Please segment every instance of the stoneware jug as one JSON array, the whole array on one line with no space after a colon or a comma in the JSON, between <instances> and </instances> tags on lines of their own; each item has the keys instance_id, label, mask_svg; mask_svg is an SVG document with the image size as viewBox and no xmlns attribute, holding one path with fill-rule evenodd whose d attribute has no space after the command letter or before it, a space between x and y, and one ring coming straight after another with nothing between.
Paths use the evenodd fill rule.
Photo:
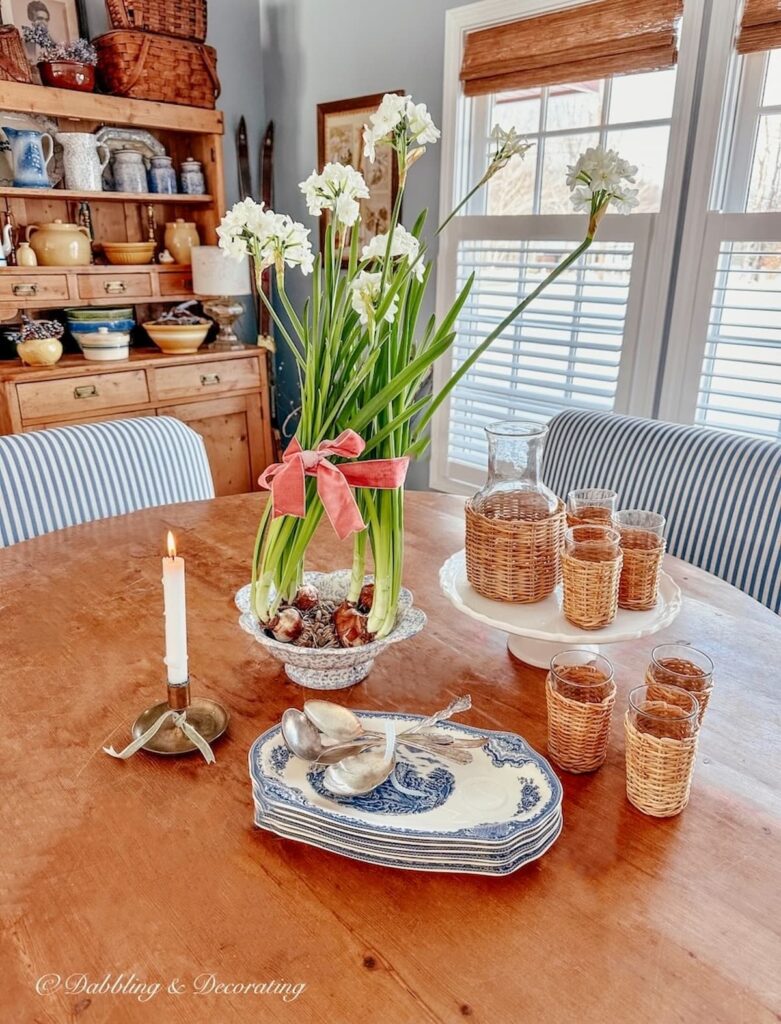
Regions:
<instances>
[{"instance_id":1,"label":"stoneware jug","mask_svg":"<svg viewBox=\"0 0 781 1024\"><path fill-rule=\"evenodd\" d=\"M134 150L120 150L114 155L113 164L114 187L116 191L127 193L148 193L148 185L146 168L142 154Z\"/></svg>"},{"instance_id":2,"label":"stoneware jug","mask_svg":"<svg viewBox=\"0 0 781 1024\"><path fill-rule=\"evenodd\" d=\"M27 229L27 238L41 266L89 266L91 257L91 243L87 227L69 223L63 223L60 219L53 222L40 225L30 225Z\"/></svg>"},{"instance_id":3,"label":"stoneware jug","mask_svg":"<svg viewBox=\"0 0 781 1024\"><path fill-rule=\"evenodd\" d=\"M164 240L166 249L172 254L176 263L182 265L191 265L191 247L200 245L200 241L196 225L181 218L166 224Z\"/></svg>"},{"instance_id":4,"label":"stoneware jug","mask_svg":"<svg viewBox=\"0 0 781 1024\"><path fill-rule=\"evenodd\" d=\"M54 145L51 135L28 129L18 129L3 125L3 131L10 143L14 174L14 187L25 188L51 188L51 182L46 170L53 157Z\"/></svg>"},{"instance_id":5,"label":"stoneware jug","mask_svg":"<svg viewBox=\"0 0 781 1024\"><path fill-rule=\"evenodd\" d=\"M105 145L98 143L94 135L90 133L62 132L55 135L55 139L64 149L64 163L65 185L67 189L77 191L99 192L103 191L102 174L110 158L110 151Z\"/></svg>"},{"instance_id":6,"label":"stoneware jug","mask_svg":"<svg viewBox=\"0 0 781 1024\"><path fill-rule=\"evenodd\" d=\"M177 183L176 174L173 168L172 158L167 156L156 156L152 158L149 176L150 192L157 194L177 194Z\"/></svg>"}]
</instances>

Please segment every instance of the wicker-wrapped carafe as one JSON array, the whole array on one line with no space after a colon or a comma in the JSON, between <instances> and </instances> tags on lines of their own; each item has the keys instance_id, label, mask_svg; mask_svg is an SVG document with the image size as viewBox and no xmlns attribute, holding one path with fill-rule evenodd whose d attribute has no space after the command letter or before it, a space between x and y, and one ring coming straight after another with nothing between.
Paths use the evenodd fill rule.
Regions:
<instances>
[{"instance_id":1,"label":"wicker-wrapped carafe","mask_svg":"<svg viewBox=\"0 0 781 1024\"><path fill-rule=\"evenodd\" d=\"M486 428L489 451L489 470L486 486L466 503L466 560L468 581L478 593L491 599L517 603L532 603L543 599L551 593L560 579L560 551L565 525L564 506L541 481L542 454L547 428L541 424L508 420L495 423Z\"/></svg>"}]
</instances>

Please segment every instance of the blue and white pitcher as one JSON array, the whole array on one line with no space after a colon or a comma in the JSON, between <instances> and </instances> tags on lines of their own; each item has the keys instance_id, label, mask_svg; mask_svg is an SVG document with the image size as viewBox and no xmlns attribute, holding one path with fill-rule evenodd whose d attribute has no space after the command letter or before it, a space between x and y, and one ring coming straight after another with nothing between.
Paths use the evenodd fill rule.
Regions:
<instances>
[{"instance_id":1,"label":"blue and white pitcher","mask_svg":"<svg viewBox=\"0 0 781 1024\"><path fill-rule=\"evenodd\" d=\"M13 187L28 188L48 188L53 187L46 171L54 155L54 143L50 134L28 129L20 129L4 126L2 130L10 142L14 174ZM45 142L48 142L48 156L46 152Z\"/></svg>"}]
</instances>

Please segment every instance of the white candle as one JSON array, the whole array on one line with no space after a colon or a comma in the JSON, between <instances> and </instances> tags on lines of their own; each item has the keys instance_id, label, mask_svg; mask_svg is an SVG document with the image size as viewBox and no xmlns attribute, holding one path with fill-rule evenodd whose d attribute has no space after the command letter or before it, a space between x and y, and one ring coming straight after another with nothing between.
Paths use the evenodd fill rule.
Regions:
<instances>
[{"instance_id":1,"label":"white candle","mask_svg":"<svg viewBox=\"0 0 781 1024\"><path fill-rule=\"evenodd\" d=\"M183 557L177 557L174 536L169 530L167 538L168 556L163 558L163 583L165 618L166 653L164 661L167 667L167 677L169 685L181 685L188 681L188 670L185 587L185 565Z\"/></svg>"}]
</instances>

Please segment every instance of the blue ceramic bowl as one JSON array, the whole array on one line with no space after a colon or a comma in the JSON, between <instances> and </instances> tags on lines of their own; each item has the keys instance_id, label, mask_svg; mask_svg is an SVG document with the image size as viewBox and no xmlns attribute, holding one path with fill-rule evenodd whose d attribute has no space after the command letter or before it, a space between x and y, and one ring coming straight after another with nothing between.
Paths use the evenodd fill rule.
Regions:
<instances>
[{"instance_id":1,"label":"blue ceramic bowl","mask_svg":"<svg viewBox=\"0 0 781 1024\"><path fill-rule=\"evenodd\" d=\"M77 332L82 334L93 333L97 333L101 328L105 328L112 332L127 332L132 330L136 325L134 320L130 319L109 320L75 321L68 317L68 326L71 333Z\"/></svg>"}]
</instances>

